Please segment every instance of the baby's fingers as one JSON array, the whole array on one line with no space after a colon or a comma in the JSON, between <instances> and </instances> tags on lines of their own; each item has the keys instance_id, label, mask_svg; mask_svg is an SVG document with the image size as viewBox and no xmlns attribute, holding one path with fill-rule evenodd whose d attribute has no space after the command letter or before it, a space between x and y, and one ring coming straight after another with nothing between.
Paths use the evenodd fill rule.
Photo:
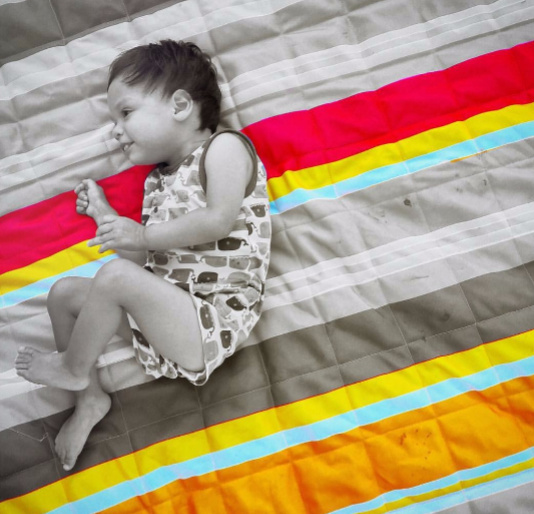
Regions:
<instances>
[{"instance_id":1,"label":"baby's fingers","mask_svg":"<svg viewBox=\"0 0 534 514\"><path fill-rule=\"evenodd\" d=\"M88 201L88 195L87 190L81 190L78 195L78 199L79 198L85 201Z\"/></svg>"},{"instance_id":2,"label":"baby's fingers","mask_svg":"<svg viewBox=\"0 0 534 514\"><path fill-rule=\"evenodd\" d=\"M96 246L100 246L99 250L97 252L102 253L108 249L102 238L98 237L95 237L87 242L87 246L91 247Z\"/></svg>"}]
</instances>

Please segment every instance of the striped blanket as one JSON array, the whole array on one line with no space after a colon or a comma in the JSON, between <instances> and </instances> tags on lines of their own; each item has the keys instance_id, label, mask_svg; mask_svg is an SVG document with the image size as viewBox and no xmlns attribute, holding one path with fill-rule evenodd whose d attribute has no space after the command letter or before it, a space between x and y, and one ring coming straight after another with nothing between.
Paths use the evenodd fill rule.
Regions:
<instances>
[{"instance_id":1,"label":"striped blanket","mask_svg":"<svg viewBox=\"0 0 534 514\"><path fill-rule=\"evenodd\" d=\"M534 501L534 0L182 0L0 0L0 513L265 513L532 514ZM253 141L268 171L273 227L272 255L264 313L248 342L199 389L184 380L152 380L142 374L128 342L114 337L98 364L102 380L112 392L112 410L95 428L73 471L63 471L53 450L56 433L73 409L73 394L28 383L16 375L12 366L18 347L25 344L49 351L56 350L46 309L47 293L58 278L93 275L114 253L99 254L86 244L96 231L92 219L76 214L74 186L87 176L99 181L119 214L139 220L143 183L150 167L130 165L112 137L106 102L106 68L122 49L165 38L192 40L214 57L223 90L223 126L243 130Z\"/></svg>"}]
</instances>

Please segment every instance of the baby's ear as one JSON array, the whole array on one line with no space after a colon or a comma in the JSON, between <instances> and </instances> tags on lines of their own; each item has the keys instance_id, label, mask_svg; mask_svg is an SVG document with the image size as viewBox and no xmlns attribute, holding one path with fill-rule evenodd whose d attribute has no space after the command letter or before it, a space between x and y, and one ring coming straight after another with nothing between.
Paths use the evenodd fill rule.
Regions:
<instances>
[{"instance_id":1,"label":"baby's ear","mask_svg":"<svg viewBox=\"0 0 534 514\"><path fill-rule=\"evenodd\" d=\"M176 120L182 121L188 118L191 113L193 109L193 101L190 94L186 90L180 89L174 92L172 96L172 106L174 110L174 116Z\"/></svg>"}]
</instances>

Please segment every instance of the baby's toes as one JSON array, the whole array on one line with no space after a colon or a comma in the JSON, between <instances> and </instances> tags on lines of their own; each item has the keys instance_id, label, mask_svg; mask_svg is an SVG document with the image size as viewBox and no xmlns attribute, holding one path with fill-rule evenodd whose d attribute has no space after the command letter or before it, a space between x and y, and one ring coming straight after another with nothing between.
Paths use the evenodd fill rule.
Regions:
<instances>
[{"instance_id":1,"label":"baby's toes","mask_svg":"<svg viewBox=\"0 0 534 514\"><path fill-rule=\"evenodd\" d=\"M74 457L67 452L61 460L63 467L64 471L70 471L74 466L76 461L76 457Z\"/></svg>"},{"instance_id":2,"label":"baby's toes","mask_svg":"<svg viewBox=\"0 0 534 514\"><path fill-rule=\"evenodd\" d=\"M15 367L17 370L22 369L29 369L30 363L32 361L17 358L15 361Z\"/></svg>"},{"instance_id":3,"label":"baby's toes","mask_svg":"<svg viewBox=\"0 0 534 514\"><path fill-rule=\"evenodd\" d=\"M73 465L72 460L64 446L60 444L56 441L56 445L55 450L60 462L63 469L67 471L71 469Z\"/></svg>"},{"instance_id":4,"label":"baby's toes","mask_svg":"<svg viewBox=\"0 0 534 514\"><path fill-rule=\"evenodd\" d=\"M21 364L25 364L30 363L33 357L33 352L31 348L28 349L24 347L20 349L19 350L15 362Z\"/></svg>"}]
</instances>

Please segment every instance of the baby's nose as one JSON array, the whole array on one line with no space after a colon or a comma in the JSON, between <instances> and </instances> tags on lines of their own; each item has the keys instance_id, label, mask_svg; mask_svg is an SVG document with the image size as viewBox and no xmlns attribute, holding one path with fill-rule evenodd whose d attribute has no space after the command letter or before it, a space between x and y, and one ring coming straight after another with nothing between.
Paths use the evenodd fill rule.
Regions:
<instances>
[{"instance_id":1,"label":"baby's nose","mask_svg":"<svg viewBox=\"0 0 534 514\"><path fill-rule=\"evenodd\" d=\"M122 129L118 124L114 124L113 128L112 129L112 136L116 139L118 140L122 134L123 133Z\"/></svg>"}]
</instances>

